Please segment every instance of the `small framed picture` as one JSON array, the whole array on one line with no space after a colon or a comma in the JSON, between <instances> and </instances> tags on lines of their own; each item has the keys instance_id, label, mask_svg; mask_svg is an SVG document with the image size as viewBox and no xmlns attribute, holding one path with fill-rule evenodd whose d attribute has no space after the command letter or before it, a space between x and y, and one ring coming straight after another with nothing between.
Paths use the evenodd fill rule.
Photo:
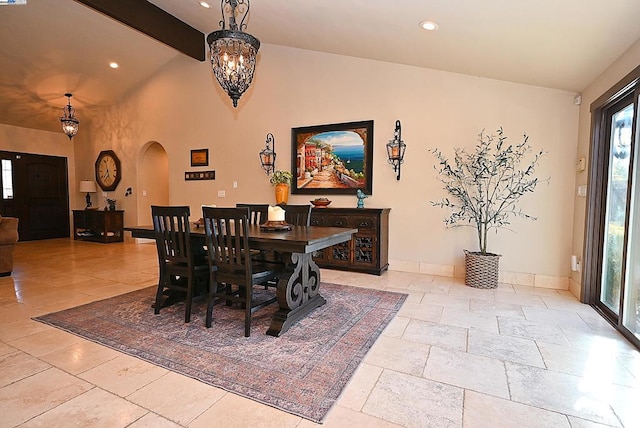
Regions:
<instances>
[{"instance_id":1,"label":"small framed picture","mask_svg":"<svg viewBox=\"0 0 640 428\"><path fill-rule=\"evenodd\" d=\"M209 162L208 149L192 149L191 152L191 167L202 166L208 166Z\"/></svg>"}]
</instances>

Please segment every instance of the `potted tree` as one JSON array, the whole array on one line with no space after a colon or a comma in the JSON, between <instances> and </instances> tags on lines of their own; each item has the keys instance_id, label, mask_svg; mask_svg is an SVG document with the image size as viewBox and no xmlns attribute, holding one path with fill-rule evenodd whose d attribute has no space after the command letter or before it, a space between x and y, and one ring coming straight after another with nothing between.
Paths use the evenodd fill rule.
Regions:
<instances>
[{"instance_id":1,"label":"potted tree","mask_svg":"<svg viewBox=\"0 0 640 428\"><path fill-rule=\"evenodd\" d=\"M293 178L292 174L290 172L281 170L276 170L273 174L270 179L271 184L275 186L275 190L276 204L286 204L288 201L289 187Z\"/></svg>"},{"instance_id":2,"label":"potted tree","mask_svg":"<svg viewBox=\"0 0 640 428\"><path fill-rule=\"evenodd\" d=\"M537 164L544 151L534 152L528 141L528 136L524 134L523 141L517 144L508 144L502 128L496 130L496 135L486 135L483 130L478 136L478 142L473 151L457 148L452 163L437 149L431 150L440 164L435 166L439 178L451 198L445 197L438 201L431 201L432 205L450 209L450 215L443 221L449 227L464 226L476 227L479 251L472 252L465 250L465 284L476 288L495 288L498 284L498 264L500 255L488 252L487 240L489 230L509 227L512 216L536 220L517 207L521 197L534 191L539 181L534 175Z\"/></svg>"}]
</instances>

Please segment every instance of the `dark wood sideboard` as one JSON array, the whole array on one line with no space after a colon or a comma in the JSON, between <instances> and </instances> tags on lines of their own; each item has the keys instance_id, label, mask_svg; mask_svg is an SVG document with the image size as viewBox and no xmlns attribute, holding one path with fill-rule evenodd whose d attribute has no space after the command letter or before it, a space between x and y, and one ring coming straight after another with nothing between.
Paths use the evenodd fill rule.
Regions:
<instances>
[{"instance_id":1,"label":"dark wood sideboard","mask_svg":"<svg viewBox=\"0 0 640 428\"><path fill-rule=\"evenodd\" d=\"M122 242L124 238L123 223L123 210L73 210L73 228L74 240L84 240L105 243L118 242Z\"/></svg>"},{"instance_id":2,"label":"dark wood sideboard","mask_svg":"<svg viewBox=\"0 0 640 428\"><path fill-rule=\"evenodd\" d=\"M388 268L388 236L390 208L377 209L373 208L313 208L311 214L311 226L327 226L357 228L359 232L352 236L351 240L314 253L314 260L320 267L334 269L368 273L380 275Z\"/></svg>"}]
</instances>

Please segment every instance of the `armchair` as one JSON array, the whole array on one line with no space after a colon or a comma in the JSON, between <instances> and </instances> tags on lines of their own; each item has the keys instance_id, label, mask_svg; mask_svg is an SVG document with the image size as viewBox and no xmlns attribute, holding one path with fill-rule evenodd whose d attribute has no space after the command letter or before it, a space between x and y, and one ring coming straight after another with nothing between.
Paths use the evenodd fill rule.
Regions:
<instances>
[{"instance_id":1,"label":"armchair","mask_svg":"<svg viewBox=\"0 0 640 428\"><path fill-rule=\"evenodd\" d=\"M2 217L0 214L0 276L10 276L13 269L13 256L15 244L18 242L18 227L19 219L12 217Z\"/></svg>"}]
</instances>

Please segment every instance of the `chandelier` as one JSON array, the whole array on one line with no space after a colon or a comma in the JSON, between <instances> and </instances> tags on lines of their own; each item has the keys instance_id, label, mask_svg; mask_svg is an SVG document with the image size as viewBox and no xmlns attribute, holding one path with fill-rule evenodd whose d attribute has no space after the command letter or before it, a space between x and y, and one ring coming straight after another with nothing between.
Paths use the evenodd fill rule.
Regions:
<instances>
[{"instance_id":1,"label":"chandelier","mask_svg":"<svg viewBox=\"0 0 640 428\"><path fill-rule=\"evenodd\" d=\"M222 19L220 23L222 29L210 33L207 37L207 41L210 47L210 57L214 75L221 86L233 101L233 106L237 108L237 103L242 94L248 89L252 81L255 67L257 53L261 42L253 36L243 31L247 26L245 20L249 12L250 4L249 0L221 0ZM238 26L236 18L237 15L242 15ZM228 15L228 29L226 28L225 15Z\"/></svg>"},{"instance_id":2,"label":"chandelier","mask_svg":"<svg viewBox=\"0 0 640 428\"><path fill-rule=\"evenodd\" d=\"M59 119L62 124L62 129L64 133L68 136L70 140L76 135L78 131L79 121L75 116L75 110L70 103L71 93L66 93L65 95L68 99L68 105L63 108L63 116Z\"/></svg>"}]
</instances>

